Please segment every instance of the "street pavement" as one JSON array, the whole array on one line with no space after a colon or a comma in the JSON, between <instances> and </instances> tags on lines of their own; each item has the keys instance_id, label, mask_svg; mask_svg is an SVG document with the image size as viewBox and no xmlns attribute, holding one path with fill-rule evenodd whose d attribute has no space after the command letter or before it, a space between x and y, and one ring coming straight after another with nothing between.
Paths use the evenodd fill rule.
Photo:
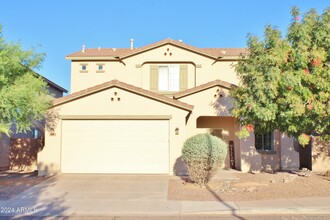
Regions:
<instances>
[{"instance_id":1,"label":"street pavement","mask_svg":"<svg viewBox=\"0 0 330 220\"><path fill-rule=\"evenodd\" d=\"M267 200L261 201L244 201L234 202L212 201L171 201L167 200L168 183L169 176L163 175L103 175L63 174L51 178L29 189L9 200L4 201L0 201L0 217L11 216L15 217L30 216L70 216L74 217L85 216L103 217L101 216L162 216L166 217L177 216L192 216L207 215L211 217L220 215L225 216L230 216L240 219L246 219L240 217L246 215L297 215L301 216L308 215L315 215L330 216L330 197Z\"/></svg>"}]
</instances>

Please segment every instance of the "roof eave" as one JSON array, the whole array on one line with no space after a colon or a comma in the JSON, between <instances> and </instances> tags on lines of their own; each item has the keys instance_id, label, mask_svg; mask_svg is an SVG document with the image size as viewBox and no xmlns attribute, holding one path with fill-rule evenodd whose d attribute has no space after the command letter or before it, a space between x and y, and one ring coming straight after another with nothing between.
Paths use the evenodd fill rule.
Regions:
<instances>
[{"instance_id":1,"label":"roof eave","mask_svg":"<svg viewBox=\"0 0 330 220\"><path fill-rule=\"evenodd\" d=\"M173 98L175 99L179 99L184 97L192 95L199 92L204 91L213 87L218 86L219 86L226 89L230 90L238 86L236 85L219 80L215 80L215 81L210 82L193 88L185 90L186 91L179 92L175 94L173 94Z\"/></svg>"},{"instance_id":2,"label":"roof eave","mask_svg":"<svg viewBox=\"0 0 330 220\"><path fill-rule=\"evenodd\" d=\"M65 59L68 60L74 61L75 60L96 60L94 61L101 60L108 60L112 61L110 60L116 61L120 60L120 59L119 55L117 59L117 57L109 56L66 56Z\"/></svg>"},{"instance_id":3,"label":"roof eave","mask_svg":"<svg viewBox=\"0 0 330 220\"><path fill-rule=\"evenodd\" d=\"M131 88L130 87L129 89L130 85L125 86L125 84L121 85L118 80L115 80L93 87L77 92L65 97L63 97L53 100L53 104L51 108L56 107L75 100L94 94L114 87L118 88L137 94L141 95L148 98L162 102L167 104L187 111L190 112L193 110L194 106L185 103L179 104L181 103L173 103L173 101L176 102L180 102L180 101L173 99L169 98L165 96L161 98L156 97L157 94L150 94L153 92L146 90L143 91L146 93L139 92Z\"/></svg>"}]
</instances>

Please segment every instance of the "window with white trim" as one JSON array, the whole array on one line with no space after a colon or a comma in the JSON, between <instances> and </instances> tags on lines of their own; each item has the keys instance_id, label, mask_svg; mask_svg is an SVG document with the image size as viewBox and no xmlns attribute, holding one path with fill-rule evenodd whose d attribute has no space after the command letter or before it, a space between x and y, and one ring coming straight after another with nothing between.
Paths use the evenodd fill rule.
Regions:
<instances>
[{"instance_id":1,"label":"window with white trim","mask_svg":"<svg viewBox=\"0 0 330 220\"><path fill-rule=\"evenodd\" d=\"M158 90L161 91L179 91L180 89L180 65L163 65L159 66L159 73Z\"/></svg>"},{"instance_id":2,"label":"window with white trim","mask_svg":"<svg viewBox=\"0 0 330 220\"><path fill-rule=\"evenodd\" d=\"M88 72L88 67L87 69L88 65L89 64L80 64L80 72L84 73Z\"/></svg>"},{"instance_id":3,"label":"window with white trim","mask_svg":"<svg viewBox=\"0 0 330 220\"><path fill-rule=\"evenodd\" d=\"M104 68L104 64L103 63L99 63L95 65L97 65L96 68L97 66L96 72L100 73L105 72Z\"/></svg>"},{"instance_id":4,"label":"window with white trim","mask_svg":"<svg viewBox=\"0 0 330 220\"><path fill-rule=\"evenodd\" d=\"M270 151L274 150L274 137L273 132L266 132L268 133L260 134L255 134L255 146L257 150L266 151Z\"/></svg>"}]
</instances>

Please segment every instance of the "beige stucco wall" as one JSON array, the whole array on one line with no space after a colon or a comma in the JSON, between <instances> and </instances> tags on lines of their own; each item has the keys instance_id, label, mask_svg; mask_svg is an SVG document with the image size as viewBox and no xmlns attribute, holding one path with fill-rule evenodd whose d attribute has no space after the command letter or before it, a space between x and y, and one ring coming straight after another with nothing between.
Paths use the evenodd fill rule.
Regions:
<instances>
[{"instance_id":1,"label":"beige stucco wall","mask_svg":"<svg viewBox=\"0 0 330 220\"><path fill-rule=\"evenodd\" d=\"M318 172L325 172L329 170L330 170L330 142L322 141L319 140L319 138L315 138L312 148L312 170Z\"/></svg>"},{"instance_id":2,"label":"beige stucco wall","mask_svg":"<svg viewBox=\"0 0 330 220\"><path fill-rule=\"evenodd\" d=\"M59 115L59 117L67 116L84 117L98 117L98 119L115 117L117 120L122 116L123 120L129 116L136 116L138 120L153 116L157 119L157 116L170 116L169 122L170 130L169 138L170 148L170 162L169 166L170 174L173 174L173 168L177 160L181 155L181 149L186 136L185 131L185 121L188 111L180 109L176 107L168 105L152 99L144 97L119 88L110 88L110 89L64 104L55 108ZM38 155L38 165L39 175L55 173L60 172L61 154L61 120L59 120L56 127L54 136L51 136L47 130L46 132L45 147ZM175 135L175 129L179 127L179 135ZM110 101L113 96L114 101ZM121 101L117 101L119 97ZM116 91L117 95L114 95Z\"/></svg>"},{"instance_id":3,"label":"beige stucco wall","mask_svg":"<svg viewBox=\"0 0 330 220\"><path fill-rule=\"evenodd\" d=\"M211 58L171 45L165 45L124 59L120 62L115 60L101 61L73 61L71 64L71 93L82 90L95 85L115 79L149 90L150 84L149 78L150 74L150 64L169 64L173 63L180 64L184 64L188 65L188 88L190 88L218 79L235 84L238 84L239 81L234 70L233 63L232 61L215 60ZM88 73L80 72L80 64L87 64ZM96 68L99 63L104 64L104 72L97 72ZM167 53L166 57L163 53ZM172 56L168 55L172 52Z\"/></svg>"},{"instance_id":4,"label":"beige stucco wall","mask_svg":"<svg viewBox=\"0 0 330 220\"><path fill-rule=\"evenodd\" d=\"M231 102L229 96L228 98L229 91L219 86L213 87L191 95L180 98L178 100L194 105L194 109L188 120L186 130L187 134L187 138L201 132L197 129L197 118L201 116L230 116L229 111L230 106L231 108ZM221 99L218 94L222 94L223 96Z\"/></svg>"},{"instance_id":5,"label":"beige stucco wall","mask_svg":"<svg viewBox=\"0 0 330 220\"><path fill-rule=\"evenodd\" d=\"M286 135L287 134L282 133L280 137L281 155L281 169L284 170L295 170L299 169L300 165L299 164L299 153L298 149L295 148L294 144L294 140L293 138Z\"/></svg>"}]
</instances>

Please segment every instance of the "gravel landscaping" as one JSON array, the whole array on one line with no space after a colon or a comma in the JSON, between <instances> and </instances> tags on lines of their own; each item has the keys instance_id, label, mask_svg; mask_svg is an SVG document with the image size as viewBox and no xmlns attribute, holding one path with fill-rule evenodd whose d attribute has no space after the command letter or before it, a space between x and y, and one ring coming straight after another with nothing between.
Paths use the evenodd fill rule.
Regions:
<instances>
[{"instance_id":1,"label":"gravel landscaping","mask_svg":"<svg viewBox=\"0 0 330 220\"><path fill-rule=\"evenodd\" d=\"M174 177L170 179L168 197L169 200L182 200L195 201L199 200L206 201L212 201L216 200L223 201L248 201L259 200L282 199L313 197L330 197L330 177L322 174L308 171L297 171L295 172L278 172L274 174L262 172L254 174L250 173L245 173L235 172L231 175L235 178L227 179L222 179L216 178L210 181L208 185L204 187L201 187L189 182L188 178L182 178Z\"/></svg>"}]
</instances>

